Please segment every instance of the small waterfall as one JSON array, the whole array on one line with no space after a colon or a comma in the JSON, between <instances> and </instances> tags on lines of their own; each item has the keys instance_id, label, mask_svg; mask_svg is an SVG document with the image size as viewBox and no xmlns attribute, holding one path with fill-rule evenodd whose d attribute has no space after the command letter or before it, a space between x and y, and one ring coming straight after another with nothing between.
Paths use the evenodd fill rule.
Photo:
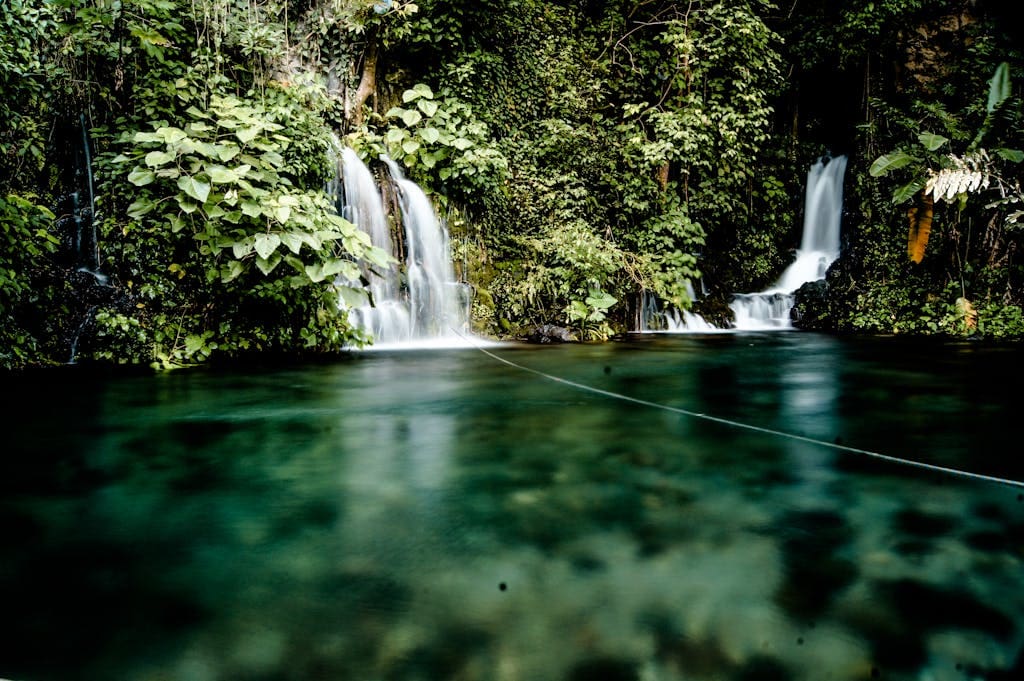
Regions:
<instances>
[{"instance_id":1,"label":"small waterfall","mask_svg":"<svg viewBox=\"0 0 1024 681\"><path fill-rule=\"evenodd\" d=\"M407 179L398 165L385 155L380 158L388 170L389 187L396 195L400 215L388 215L380 188L372 172L351 148L340 150L339 170L341 178L340 187L335 188L340 213L370 235L373 243L402 261L402 265L385 271L365 271L364 275L369 283L370 304L350 311L352 322L373 337L375 346L387 345L466 344L459 334L468 334L470 296L468 287L458 282L455 278L447 230L424 191L414 182ZM392 237L391 225L399 223L402 230L400 247Z\"/></svg>"},{"instance_id":2,"label":"small waterfall","mask_svg":"<svg viewBox=\"0 0 1024 681\"><path fill-rule=\"evenodd\" d=\"M371 171L351 148L346 147L340 150L339 171L339 186L334 189L335 195L339 197L339 213L368 234L373 244L393 256L395 252L390 233L390 226L376 181ZM399 299L400 281L397 264L387 268L364 268L363 275L368 282L370 304L351 310L350 315L355 326L368 332L376 340L387 342L399 342L408 340L413 336L408 307Z\"/></svg>"},{"instance_id":3,"label":"small waterfall","mask_svg":"<svg viewBox=\"0 0 1024 681\"><path fill-rule=\"evenodd\" d=\"M845 156L833 157L826 155L815 162L808 170L802 240L794 262L787 268L773 286L761 292L734 294L729 306L734 315L733 330L770 330L791 328L790 312L793 306L795 291L805 283L823 279L829 266L839 257L840 230L843 195L843 181L847 160ZM642 333L706 333L726 330L715 327L698 314L673 308L662 311L651 293L645 292L641 295L638 330ZM691 300L696 300L692 287L688 282L688 290Z\"/></svg>"},{"instance_id":4,"label":"small waterfall","mask_svg":"<svg viewBox=\"0 0 1024 681\"><path fill-rule=\"evenodd\" d=\"M773 287L758 293L735 294L730 306L735 316L734 328L741 330L766 330L791 328L790 311L793 305L795 291L805 283L823 279L829 266L838 258L843 194L843 181L847 160L845 156L832 157L825 155L808 170L802 241L795 260L785 271Z\"/></svg>"},{"instance_id":5,"label":"small waterfall","mask_svg":"<svg viewBox=\"0 0 1024 681\"><path fill-rule=\"evenodd\" d=\"M641 295L638 330L641 333L691 333L712 332L720 331L698 314L687 310L681 310L671 307L662 312L654 295L648 291L644 291ZM687 281L686 288L691 301L697 300L691 281Z\"/></svg>"}]
</instances>

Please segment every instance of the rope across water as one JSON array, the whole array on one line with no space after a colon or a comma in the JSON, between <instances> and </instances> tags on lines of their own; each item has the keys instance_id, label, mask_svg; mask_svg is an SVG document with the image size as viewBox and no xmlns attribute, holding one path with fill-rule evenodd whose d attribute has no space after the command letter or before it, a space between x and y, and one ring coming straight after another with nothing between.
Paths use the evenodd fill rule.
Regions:
<instances>
[{"instance_id":1,"label":"rope across water","mask_svg":"<svg viewBox=\"0 0 1024 681\"><path fill-rule=\"evenodd\" d=\"M576 389L635 404L764 434L807 443L905 466L914 467L944 474L1020 488L1024 488L1024 481L1020 481L977 473L884 454L877 452L741 422L629 396L595 387L560 377L522 365L497 355L456 330L452 329L457 335L483 354L503 364Z\"/></svg>"}]
</instances>

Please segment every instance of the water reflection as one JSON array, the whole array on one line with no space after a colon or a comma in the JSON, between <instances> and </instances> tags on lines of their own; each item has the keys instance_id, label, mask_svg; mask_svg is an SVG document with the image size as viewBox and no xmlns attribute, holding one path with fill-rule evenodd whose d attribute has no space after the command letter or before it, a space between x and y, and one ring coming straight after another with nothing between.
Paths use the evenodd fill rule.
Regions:
<instances>
[{"instance_id":1,"label":"water reflection","mask_svg":"<svg viewBox=\"0 0 1024 681\"><path fill-rule=\"evenodd\" d=\"M826 449L586 393L515 371L475 352L371 353L336 365L247 373L198 373L98 380L71 387L49 376L11 386L25 397L6 423L15 453L0 460L0 594L6 613L0 628L0 676L21 679L510 679L945 680L1018 678L1024 637L1024 593L1019 587L1024 548L1024 502L1016 490L890 467ZM950 409L976 420L973 427L1011 432L1013 404L980 388L995 369L1018 385L1022 369L1003 355L918 348L911 362L904 346L873 346L802 334L643 339L599 346L501 349L503 355L542 371L649 401L894 453L925 440L946 463L1012 473L1005 451L976 450L950 423ZM71 398L59 405L45 399L61 387Z\"/></svg>"}]
</instances>

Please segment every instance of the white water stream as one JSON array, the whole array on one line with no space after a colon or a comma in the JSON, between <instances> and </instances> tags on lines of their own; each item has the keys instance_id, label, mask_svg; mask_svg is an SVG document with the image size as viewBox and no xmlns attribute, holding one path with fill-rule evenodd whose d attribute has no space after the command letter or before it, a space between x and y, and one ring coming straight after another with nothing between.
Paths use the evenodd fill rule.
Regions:
<instances>
[{"instance_id":1,"label":"white water stream","mask_svg":"<svg viewBox=\"0 0 1024 681\"><path fill-rule=\"evenodd\" d=\"M447 229L437 215L429 198L418 185L405 177L400 167L387 156L380 157L388 170L388 176L382 179L396 195L399 211L389 215L378 183L370 169L351 148L343 148L339 154L339 213L370 235L373 244L402 260L401 266L384 271L365 271L364 275L369 282L370 303L350 311L353 323L371 335L374 347L442 347L452 345L466 348L466 340L458 334L468 334L470 294L468 287L455 279ZM392 224L402 229L394 234L399 242L392 238Z\"/></svg>"}]
</instances>

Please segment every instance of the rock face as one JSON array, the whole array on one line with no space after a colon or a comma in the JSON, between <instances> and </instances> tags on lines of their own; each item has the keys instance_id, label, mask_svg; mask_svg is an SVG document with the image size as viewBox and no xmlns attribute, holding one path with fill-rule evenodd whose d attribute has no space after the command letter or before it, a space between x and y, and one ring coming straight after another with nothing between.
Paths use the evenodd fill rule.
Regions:
<instances>
[{"instance_id":1,"label":"rock face","mask_svg":"<svg viewBox=\"0 0 1024 681\"><path fill-rule=\"evenodd\" d=\"M951 66L970 41L966 31L976 20L972 12L973 3L966 2L949 13L929 16L918 25L902 32L899 36L903 53L903 63L899 65L899 73L896 83L898 87L917 89L924 92L932 92L941 85Z\"/></svg>"},{"instance_id":2,"label":"rock face","mask_svg":"<svg viewBox=\"0 0 1024 681\"><path fill-rule=\"evenodd\" d=\"M543 344L577 342L577 339L569 329L559 326L551 324L545 324L535 327L526 337L526 341L530 343Z\"/></svg>"},{"instance_id":3,"label":"rock face","mask_svg":"<svg viewBox=\"0 0 1024 681\"><path fill-rule=\"evenodd\" d=\"M804 284L794 292L794 304L790 312L790 316L793 326L798 329L815 330L833 330L835 321L830 319L829 288L826 280L811 281Z\"/></svg>"}]
</instances>

